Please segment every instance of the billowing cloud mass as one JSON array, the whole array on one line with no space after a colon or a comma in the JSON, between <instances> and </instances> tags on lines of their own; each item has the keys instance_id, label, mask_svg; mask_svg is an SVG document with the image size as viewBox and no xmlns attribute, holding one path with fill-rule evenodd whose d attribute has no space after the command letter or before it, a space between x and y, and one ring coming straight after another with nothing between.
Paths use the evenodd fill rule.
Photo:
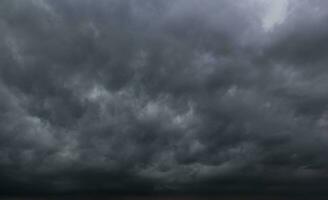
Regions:
<instances>
[{"instance_id":1,"label":"billowing cloud mass","mask_svg":"<svg viewBox=\"0 0 328 200\"><path fill-rule=\"evenodd\" d=\"M0 0L0 193L77 192L179 192L252 192L265 193L286 192L291 193L312 192L317 194L328 189L328 87L328 25L328 2L324 0L235 0L160 0Z\"/></svg>"}]
</instances>

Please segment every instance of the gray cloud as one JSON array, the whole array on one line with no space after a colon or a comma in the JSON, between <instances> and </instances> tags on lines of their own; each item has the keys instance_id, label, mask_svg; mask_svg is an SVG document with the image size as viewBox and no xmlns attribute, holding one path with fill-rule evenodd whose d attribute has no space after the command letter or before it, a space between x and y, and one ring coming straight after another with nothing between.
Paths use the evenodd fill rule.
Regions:
<instances>
[{"instance_id":1,"label":"gray cloud","mask_svg":"<svg viewBox=\"0 0 328 200\"><path fill-rule=\"evenodd\" d=\"M263 19L268 11L262 1L214 1L180 0L176 1L118 0L85 0L55 1L39 0L21 1L5 0L0 2L0 161L1 193L106 191L110 193L121 192L268 192L323 192L326 188L321 185L327 183L327 162L325 158L327 151L327 75L325 54L327 41L325 24L328 14L324 9L326 1L289 1L285 19L267 30L263 26Z\"/></svg>"}]
</instances>

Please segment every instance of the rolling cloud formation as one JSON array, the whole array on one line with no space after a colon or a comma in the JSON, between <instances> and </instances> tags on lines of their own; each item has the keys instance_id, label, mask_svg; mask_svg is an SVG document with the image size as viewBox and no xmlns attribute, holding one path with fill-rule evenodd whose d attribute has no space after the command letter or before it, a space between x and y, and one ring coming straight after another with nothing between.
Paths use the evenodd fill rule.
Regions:
<instances>
[{"instance_id":1,"label":"rolling cloud formation","mask_svg":"<svg viewBox=\"0 0 328 200\"><path fill-rule=\"evenodd\" d=\"M325 191L328 180L328 56L328 2L323 0L280 0L273 3L262 0L164 0L160 1L144 0L1 0L0 5L0 177L1 193L20 192L62 192L85 191L138 192L142 191L169 192L174 191L219 192L235 191L272 192Z\"/></svg>"}]
</instances>

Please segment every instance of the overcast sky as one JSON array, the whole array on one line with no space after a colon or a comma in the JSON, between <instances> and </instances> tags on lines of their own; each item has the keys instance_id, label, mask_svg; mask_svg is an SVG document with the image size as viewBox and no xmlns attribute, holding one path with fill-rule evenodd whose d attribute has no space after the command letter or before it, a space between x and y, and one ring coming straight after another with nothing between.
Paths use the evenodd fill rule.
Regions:
<instances>
[{"instance_id":1,"label":"overcast sky","mask_svg":"<svg viewBox=\"0 0 328 200\"><path fill-rule=\"evenodd\" d=\"M78 193L82 192L131 193L147 192L164 193L259 193L322 194L328 191L328 38L328 1L323 0L76 0L0 0L0 194L37 193Z\"/></svg>"}]
</instances>

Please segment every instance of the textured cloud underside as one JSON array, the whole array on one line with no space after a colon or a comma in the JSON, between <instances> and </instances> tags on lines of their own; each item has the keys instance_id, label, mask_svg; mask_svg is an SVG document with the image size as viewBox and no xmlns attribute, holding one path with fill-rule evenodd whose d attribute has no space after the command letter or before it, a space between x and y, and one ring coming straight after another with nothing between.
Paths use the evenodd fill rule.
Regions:
<instances>
[{"instance_id":1,"label":"textured cloud underside","mask_svg":"<svg viewBox=\"0 0 328 200\"><path fill-rule=\"evenodd\" d=\"M260 0L221 1L201 0L164 0L160 1L142 0L55 0L1 0L0 5L0 174L1 192L20 191L44 191L55 192L88 190L121 191L259 191L301 190L322 191L327 184L328 154L328 71L327 66L328 36L328 2L321 0L282 0L272 3Z\"/></svg>"}]
</instances>

